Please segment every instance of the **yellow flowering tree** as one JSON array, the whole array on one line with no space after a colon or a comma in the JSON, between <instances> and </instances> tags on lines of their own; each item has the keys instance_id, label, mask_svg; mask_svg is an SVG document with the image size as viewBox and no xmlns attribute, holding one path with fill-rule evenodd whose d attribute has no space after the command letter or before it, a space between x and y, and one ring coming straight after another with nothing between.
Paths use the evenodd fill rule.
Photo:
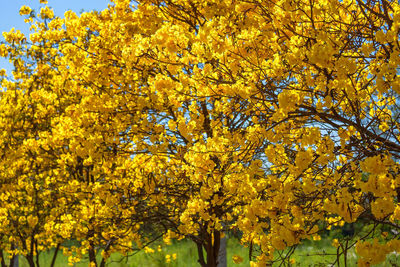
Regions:
<instances>
[{"instance_id":1,"label":"yellow flowering tree","mask_svg":"<svg viewBox=\"0 0 400 267\"><path fill-rule=\"evenodd\" d=\"M61 247L72 265L88 253L90 264L102 266L113 251L127 253L152 242L164 231L159 225L155 234L148 234L149 229L153 229L152 222L160 220L152 214L155 206L146 205L148 196L140 179L135 177L137 170L130 157L133 153L143 153L133 146L125 126L135 121L134 108L140 96L128 95L110 82L113 77L103 77L105 84L94 83L80 72L86 73L95 65L88 64L86 70L81 69L81 59L86 57L88 51L75 52L90 40L89 36L76 40L67 29L75 30L73 26L65 26L63 20L54 17L52 10L47 7L42 8L36 20L28 7L22 7L20 14L29 15L26 22L31 24L32 32L28 39L21 32L13 30L4 34L7 43L1 45L1 55L9 58L14 65L12 76L2 78L1 109L1 194L2 248L10 254L20 254L26 257L31 267L39 265L39 251L55 248L54 260ZM118 112L123 99L130 103L124 111L130 113ZM76 15L70 12L65 14L72 24ZM68 246L64 241L75 240L78 245ZM102 255L101 263L96 262L96 255L100 251ZM146 236L141 236L142 228L146 228Z\"/></svg>"},{"instance_id":2,"label":"yellow flowering tree","mask_svg":"<svg viewBox=\"0 0 400 267\"><path fill-rule=\"evenodd\" d=\"M88 253L92 265L97 265L95 254L102 250L102 266L113 251L127 252L133 249L132 241L140 248L162 234L166 243L172 238L189 238L197 244L200 265L217 266L220 239L224 231L240 231L242 244L248 246L253 264L265 265L277 261L290 263L289 257L274 257L275 251L289 249L288 256L302 240L308 238L318 240L321 231L345 224L382 225L390 230L399 228L399 153L398 98L400 81L398 77L399 53L400 5L394 1L329 0L323 1L284 0L270 1L221 1L147 0L140 1L114 0L105 11L77 14L69 11L61 18L55 17L51 9L45 5L35 19L29 7L23 6L20 12L33 27L29 37L16 30L4 34L7 44L0 45L0 55L11 59L15 67L12 78L3 78L1 99L2 199L14 199L1 205L1 214L5 219L3 237L8 251L16 247L33 262L34 251L56 246L69 238L79 240L79 245L68 250L72 263ZM340 256L353 246L360 256L359 265L375 264L384 260L387 254L400 249L395 233L383 234L374 230L352 242L334 241ZM150 227L155 236L145 236Z\"/></svg>"}]
</instances>

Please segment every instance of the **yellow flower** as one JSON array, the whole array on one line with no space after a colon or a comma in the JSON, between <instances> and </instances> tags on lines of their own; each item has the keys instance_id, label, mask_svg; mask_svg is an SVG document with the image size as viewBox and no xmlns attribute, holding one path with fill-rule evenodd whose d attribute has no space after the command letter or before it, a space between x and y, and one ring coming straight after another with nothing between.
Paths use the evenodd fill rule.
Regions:
<instances>
[{"instance_id":1,"label":"yellow flower","mask_svg":"<svg viewBox=\"0 0 400 267\"><path fill-rule=\"evenodd\" d=\"M154 253L154 249L151 248L146 246L144 249L145 253Z\"/></svg>"},{"instance_id":2,"label":"yellow flower","mask_svg":"<svg viewBox=\"0 0 400 267\"><path fill-rule=\"evenodd\" d=\"M36 225L38 221L38 217L30 215L27 217L27 220L30 227L32 227L36 226Z\"/></svg>"},{"instance_id":3,"label":"yellow flower","mask_svg":"<svg viewBox=\"0 0 400 267\"><path fill-rule=\"evenodd\" d=\"M243 262L243 258L242 257L238 255L234 255L232 258L234 263L238 264Z\"/></svg>"},{"instance_id":4,"label":"yellow flower","mask_svg":"<svg viewBox=\"0 0 400 267\"><path fill-rule=\"evenodd\" d=\"M320 241L321 240L321 236L317 234L315 235L313 235L313 240L316 241Z\"/></svg>"},{"instance_id":5,"label":"yellow flower","mask_svg":"<svg viewBox=\"0 0 400 267\"><path fill-rule=\"evenodd\" d=\"M19 13L21 15L29 15L32 11L32 9L28 6L25 5L21 7Z\"/></svg>"},{"instance_id":6,"label":"yellow flower","mask_svg":"<svg viewBox=\"0 0 400 267\"><path fill-rule=\"evenodd\" d=\"M171 261L171 255L167 254L165 257L166 261L166 263L170 263Z\"/></svg>"},{"instance_id":7,"label":"yellow flower","mask_svg":"<svg viewBox=\"0 0 400 267\"><path fill-rule=\"evenodd\" d=\"M337 248L341 245L340 244L339 240L335 238L334 240L333 238L332 245L333 246Z\"/></svg>"},{"instance_id":8,"label":"yellow flower","mask_svg":"<svg viewBox=\"0 0 400 267\"><path fill-rule=\"evenodd\" d=\"M43 19L52 19L54 17L54 13L52 9L50 9L47 5L45 8L41 8L40 13L40 17Z\"/></svg>"}]
</instances>

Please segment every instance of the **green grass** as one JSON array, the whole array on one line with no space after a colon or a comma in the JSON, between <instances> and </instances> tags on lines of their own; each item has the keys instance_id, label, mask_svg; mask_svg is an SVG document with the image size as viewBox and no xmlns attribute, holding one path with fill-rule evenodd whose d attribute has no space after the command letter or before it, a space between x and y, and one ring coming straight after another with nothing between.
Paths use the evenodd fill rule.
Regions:
<instances>
[{"instance_id":1,"label":"green grass","mask_svg":"<svg viewBox=\"0 0 400 267\"><path fill-rule=\"evenodd\" d=\"M300 245L298 247L292 257L296 262L291 266L299 266L303 267L310 266L315 267L324 266L338 266L338 264L332 265L336 259L336 255L337 251L335 247L331 246L332 239L328 238L320 241L305 241ZM386 267L400 266L400 254L390 253L387 257L386 262L373 266ZM354 247L348 250L347 257L347 267L357 266L358 255L356 255ZM340 259L340 266L345 266L344 261L343 255Z\"/></svg>"},{"instance_id":2,"label":"green grass","mask_svg":"<svg viewBox=\"0 0 400 267\"><path fill-rule=\"evenodd\" d=\"M197 250L193 242L185 240L175 242L169 246L163 247L161 251L157 251L157 245L154 246L155 253L147 253L141 251L130 257L123 257L118 254L113 254L107 262L107 267L161 267L200 266L197 262ZM331 246L332 239L329 236L320 241L311 241L307 240L302 242L297 248L290 258L295 260L295 263L290 266L310 266L328 266L336 260L336 249ZM229 238L227 245L227 258L228 266L249 266L248 249L241 246L236 238ZM400 266L400 256L392 254L387 257L386 262L376 266L388 267L393 266ZM52 252L42 252L40 255L40 262L41 266L49 266L53 255ZM347 267L356 266L357 257L353 248L348 251L348 262ZM67 266L67 257L60 252L57 257L56 266L61 267ZM234 264L232 258L234 254L241 256L245 260L240 264ZM73 265L79 267L88 266L88 260L84 258L81 262ZM177 258L168 263L166 261L166 255L171 255L176 253ZM29 266L26 260L20 256L20 267L25 267ZM340 266L344 266L343 257ZM273 265L279 267L279 263Z\"/></svg>"},{"instance_id":3,"label":"green grass","mask_svg":"<svg viewBox=\"0 0 400 267\"><path fill-rule=\"evenodd\" d=\"M193 242L186 240L181 240L183 241L175 242L169 246L163 246L161 252L157 251L157 244L152 248L156 251L153 253L145 253L144 251L140 251L134 255L129 257L124 257L119 254L113 254L107 262L107 267L161 267L200 266L197 261L198 260L197 253L197 248ZM227 247L228 245L227 254L228 266L249 266L248 254L248 250L240 246L236 239L228 239ZM43 252L39 256L41 266L49 266L53 256L53 251ZM60 251L57 257L55 267L65 267L68 263L68 258ZM234 254L241 255L245 260L240 264L234 264L232 258ZM19 259L19 267L29 267L28 263L25 258L20 256ZM87 258L76 264L74 266L79 267L88 266L88 260ZM166 255L172 255L176 253L176 260L171 260L168 264L166 261ZM98 255L98 262L100 262L100 255Z\"/></svg>"}]
</instances>

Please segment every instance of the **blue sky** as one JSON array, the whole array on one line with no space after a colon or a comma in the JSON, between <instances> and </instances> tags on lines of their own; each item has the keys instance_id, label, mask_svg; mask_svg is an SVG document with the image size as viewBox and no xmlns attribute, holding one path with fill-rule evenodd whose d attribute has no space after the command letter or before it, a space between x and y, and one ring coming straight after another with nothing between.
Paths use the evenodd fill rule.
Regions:
<instances>
[{"instance_id":1,"label":"blue sky","mask_svg":"<svg viewBox=\"0 0 400 267\"><path fill-rule=\"evenodd\" d=\"M39 0L0 0L0 33L8 31L12 28L18 29L27 34L29 31L29 25L24 23L24 17L19 15L19 10L21 6L26 5L37 11L40 10L41 5L39 4ZM105 9L111 1L108 0L48 0L48 5L53 8L55 15L62 17L66 10L72 10L79 14L80 11L101 10ZM5 68L9 74L12 69L11 64L9 64L7 60L0 58L0 69ZM0 41L4 41L2 34L0 34Z\"/></svg>"}]
</instances>

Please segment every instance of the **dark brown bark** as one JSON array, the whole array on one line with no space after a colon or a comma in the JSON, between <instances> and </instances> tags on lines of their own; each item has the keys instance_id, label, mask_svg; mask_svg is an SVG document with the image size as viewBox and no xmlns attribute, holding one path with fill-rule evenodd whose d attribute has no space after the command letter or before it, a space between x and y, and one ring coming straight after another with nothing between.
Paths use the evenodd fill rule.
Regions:
<instances>
[{"instance_id":1,"label":"dark brown bark","mask_svg":"<svg viewBox=\"0 0 400 267\"><path fill-rule=\"evenodd\" d=\"M36 267L40 267L39 256L40 256L40 252L38 250L38 243L36 239L35 243L36 259Z\"/></svg>"},{"instance_id":2,"label":"dark brown bark","mask_svg":"<svg viewBox=\"0 0 400 267\"><path fill-rule=\"evenodd\" d=\"M207 267L217 267L218 263L218 258L220 243L220 232L218 231L214 231L213 234L207 234L206 250L207 254Z\"/></svg>"},{"instance_id":3,"label":"dark brown bark","mask_svg":"<svg viewBox=\"0 0 400 267\"><path fill-rule=\"evenodd\" d=\"M105 252L107 253L111 247L114 241L114 239L111 239L111 241L110 239L104 249L104 253ZM106 259L107 258L103 257L100 264L100 267L105 267Z\"/></svg>"},{"instance_id":4,"label":"dark brown bark","mask_svg":"<svg viewBox=\"0 0 400 267\"><path fill-rule=\"evenodd\" d=\"M35 243L33 233L30 238L31 239L29 251L30 251L28 255L25 256L25 258L26 258L28 262L30 267L35 267L34 256L34 247Z\"/></svg>"},{"instance_id":5,"label":"dark brown bark","mask_svg":"<svg viewBox=\"0 0 400 267\"><path fill-rule=\"evenodd\" d=\"M56 258L58 254L60 246L60 243L58 243L55 249L52 259L50 267L54 267L56 260Z\"/></svg>"},{"instance_id":6,"label":"dark brown bark","mask_svg":"<svg viewBox=\"0 0 400 267\"><path fill-rule=\"evenodd\" d=\"M8 266L13 267L16 260L16 256L15 256L13 257L12 257L10 261L10 265Z\"/></svg>"},{"instance_id":7,"label":"dark brown bark","mask_svg":"<svg viewBox=\"0 0 400 267\"><path fill-rule=\"evenodd\" d=\"M90 242L89 255L89 259L90 263L94 263L96 267L97 267L96 255L94 247L92 242Z\"/></svg>"},{"instance_id":8,"label":"dark brown bark","mask_svg":"<svg viewBox=\"0 0 400 267\"><path fill-rule=\"evenodd\" d=\"M199 259L198 260L199 264L203 267L206 267L207 266L206 263L204 259L203 247L201 243L196 243L198 254Z\"/></svg>"},{"instance_id":9,"label":"dark brown bark","mask_svg":"<svg viewBox=\"0 0 400 267\"><path fill-rule=\"evenodd\" d=\"M89 259L90 263L94 263L94 266L97 267L96 254L94 243L92 239L94 236L94 230L92 229L90 229L87 234L87 239L89 240L89 244L90 246L88 251L89 253ZM89 221L89 223L93 223L93 219L92 217Z\"/></svg>"},{"instance_id":10,"label":"dark brown bark","mask_svg":"<svg viewBox=\"0 0 400 267\"><path fill-rule=\"evenodd\" d=\"M219 253L221 241L221 232L215 230L210 234L204 227L200 232L199 238L192 240L196 243L198 255L198 263L203 267L217 267L218 265ZM204 256L203 248L207 254Z\"/></svg>"},{"instance_id":11,"label":"dark brown bark","mask_svg":"<svg viewBox=\"0 0 400 267\"><path fill-rule=\"evenodd\" d=\"M30 267L35 267L35 264L33 254L29 254L24 258L26 258L28 262Z\"/></svg>"}]
</instances>

